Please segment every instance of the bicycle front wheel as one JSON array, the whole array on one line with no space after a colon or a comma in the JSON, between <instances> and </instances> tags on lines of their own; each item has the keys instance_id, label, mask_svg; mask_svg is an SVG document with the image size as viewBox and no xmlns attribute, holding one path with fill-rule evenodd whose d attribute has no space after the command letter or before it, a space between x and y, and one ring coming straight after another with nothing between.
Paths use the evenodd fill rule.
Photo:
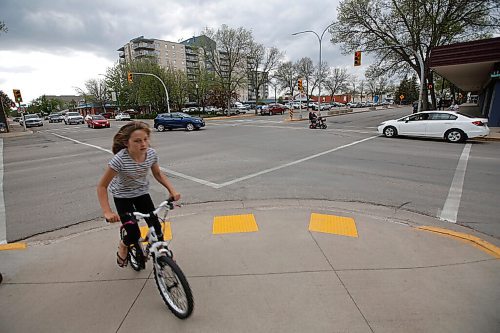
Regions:
<instances>
[{"instance_id":1,"label":"bicycle front wheel","mask_svg":"<svg viewBox=\"0 0 500 333\"><path fill-rule=\"evenodd\" d=\"M182 271L173 259L167 256L159 256L155 261L154 270L156 283L159 291L165 303L175 316L181 319L187 319L191 314L194 307L194 303L192 293L189 285Z\"/></svg>"}]
</instances>

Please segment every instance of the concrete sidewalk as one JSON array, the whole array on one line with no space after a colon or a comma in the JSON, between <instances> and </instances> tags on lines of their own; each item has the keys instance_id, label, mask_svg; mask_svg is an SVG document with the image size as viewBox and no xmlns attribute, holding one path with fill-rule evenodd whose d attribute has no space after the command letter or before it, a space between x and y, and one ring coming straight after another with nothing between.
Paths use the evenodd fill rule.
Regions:
<instances>
[{"instance_id":1,"label":"concrete sidewalk","mask_svg":"<svg viewBox=\"0 0 500 333\"><path fill-rule=\"evenodd\" d=\"M0 251L0 269L5 279L0 286L0 332L135 332L139 331L200 332L497 332L500 319L500 261L499 241L456 225L396 208L363 204L314 200L267 200L244 202L225 202L187 205L173 211L170 219L173 238L170 245L193 290L195 305L193 316L184 321L177 319L164 305L156 288L149 262L146 270L138 273L129 268L117 268L115 257L119 226L93 221L28 239L27 250ZM252 214L258 227L256 232L213 234L214 216ZM445 229L423 230L422 225ZM315 229L325 227L321 232L311 231L313 223Z\"/></svg>"}]
</instances>

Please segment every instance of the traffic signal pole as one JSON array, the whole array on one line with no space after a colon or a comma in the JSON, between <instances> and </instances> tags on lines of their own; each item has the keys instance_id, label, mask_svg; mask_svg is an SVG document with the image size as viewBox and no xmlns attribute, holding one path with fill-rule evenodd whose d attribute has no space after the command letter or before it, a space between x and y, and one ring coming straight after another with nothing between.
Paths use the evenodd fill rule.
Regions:
<instances>
[{"instance_id":1,"label":"traffic signal pole","mask_svg":"<svg viewBox=\"0 0 500 333\"><path fill-rule=\"evenodd\" d=\"M169 98L168 91L165 84L161 78L154 74L148 73L128 72L131 74L140 75L152 76L158 79L162 84L165 90L167 101L167 112L170 114Z\"/></svg>"},{"instance_id":2,"label":"traffic signal pole","mask_svg":"<svg viewBox=\"0 0 500 333\"><path fill-rule=\"evenodd\" d=\"M383 49L398 47L401 48L405 48L411 51L415 56L419 63L420 67L420 83L419 96L418 107L417 112L421 112L422 108L423 97L423 93L425 78L424 63L422 58L418 52L410 47L399 44L394 45L375 48L363 51L373 51Z\"/></svg>"}]
</instances>

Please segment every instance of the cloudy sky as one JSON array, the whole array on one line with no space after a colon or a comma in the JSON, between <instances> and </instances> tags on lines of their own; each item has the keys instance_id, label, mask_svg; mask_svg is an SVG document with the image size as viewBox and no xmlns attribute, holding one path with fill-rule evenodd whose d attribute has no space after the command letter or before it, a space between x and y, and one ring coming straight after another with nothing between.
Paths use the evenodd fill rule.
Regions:
<instances>
[{"instance_id":1,"label":"cloudy sky","mask_svg":"<svg viewBox=\"0 0 500 333\"><path fill-rule=\"evenodd\" d=\"M336 20L338 0L287 1L283 0L250 1L222 0L104 0L0 0L0 20L6 24L9 32L0 34L0 88L13 98L12 89L21 89L24 102L28 102L44 94L51 95L76 94L74 86L83 88L86 80L99 77L98 73L103 73L118 60L118 49L132 39L139 36L177 42L199 34L206 27L217 29L224 23L233 28L243 27L253 32L255 40L269 47L274 46L285 52L287 60L295 61L308 55L317 65L319 54L318 38L314 34L290 35L295 32L311 29L319 34L330 24ZM322 60L327 61L330 66L350 66L349 71L361 77L366 66L352 67L352 57L340 54L340 46L331 44L326 32L322 44Z\"/></svg>"}]
</instances>

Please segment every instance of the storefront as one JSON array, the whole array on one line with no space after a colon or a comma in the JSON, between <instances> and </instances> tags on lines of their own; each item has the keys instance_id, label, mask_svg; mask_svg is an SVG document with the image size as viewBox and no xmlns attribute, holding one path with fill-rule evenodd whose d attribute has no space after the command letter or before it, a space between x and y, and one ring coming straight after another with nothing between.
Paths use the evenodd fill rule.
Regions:
<instances>
[{"instance_id":1,"label":"storefront","mask_svg":"<svg viewBox=\"0 0 500 333\"><path fill-rule=\"evenodd\" d=\"M430 61L430 68L462 90L478 96L477 102L464 106L467 110L474 114L489 118L489 127L500 127L500 38L487 39L436 47L431 50Z\"/></svg>"}]
</instances>

